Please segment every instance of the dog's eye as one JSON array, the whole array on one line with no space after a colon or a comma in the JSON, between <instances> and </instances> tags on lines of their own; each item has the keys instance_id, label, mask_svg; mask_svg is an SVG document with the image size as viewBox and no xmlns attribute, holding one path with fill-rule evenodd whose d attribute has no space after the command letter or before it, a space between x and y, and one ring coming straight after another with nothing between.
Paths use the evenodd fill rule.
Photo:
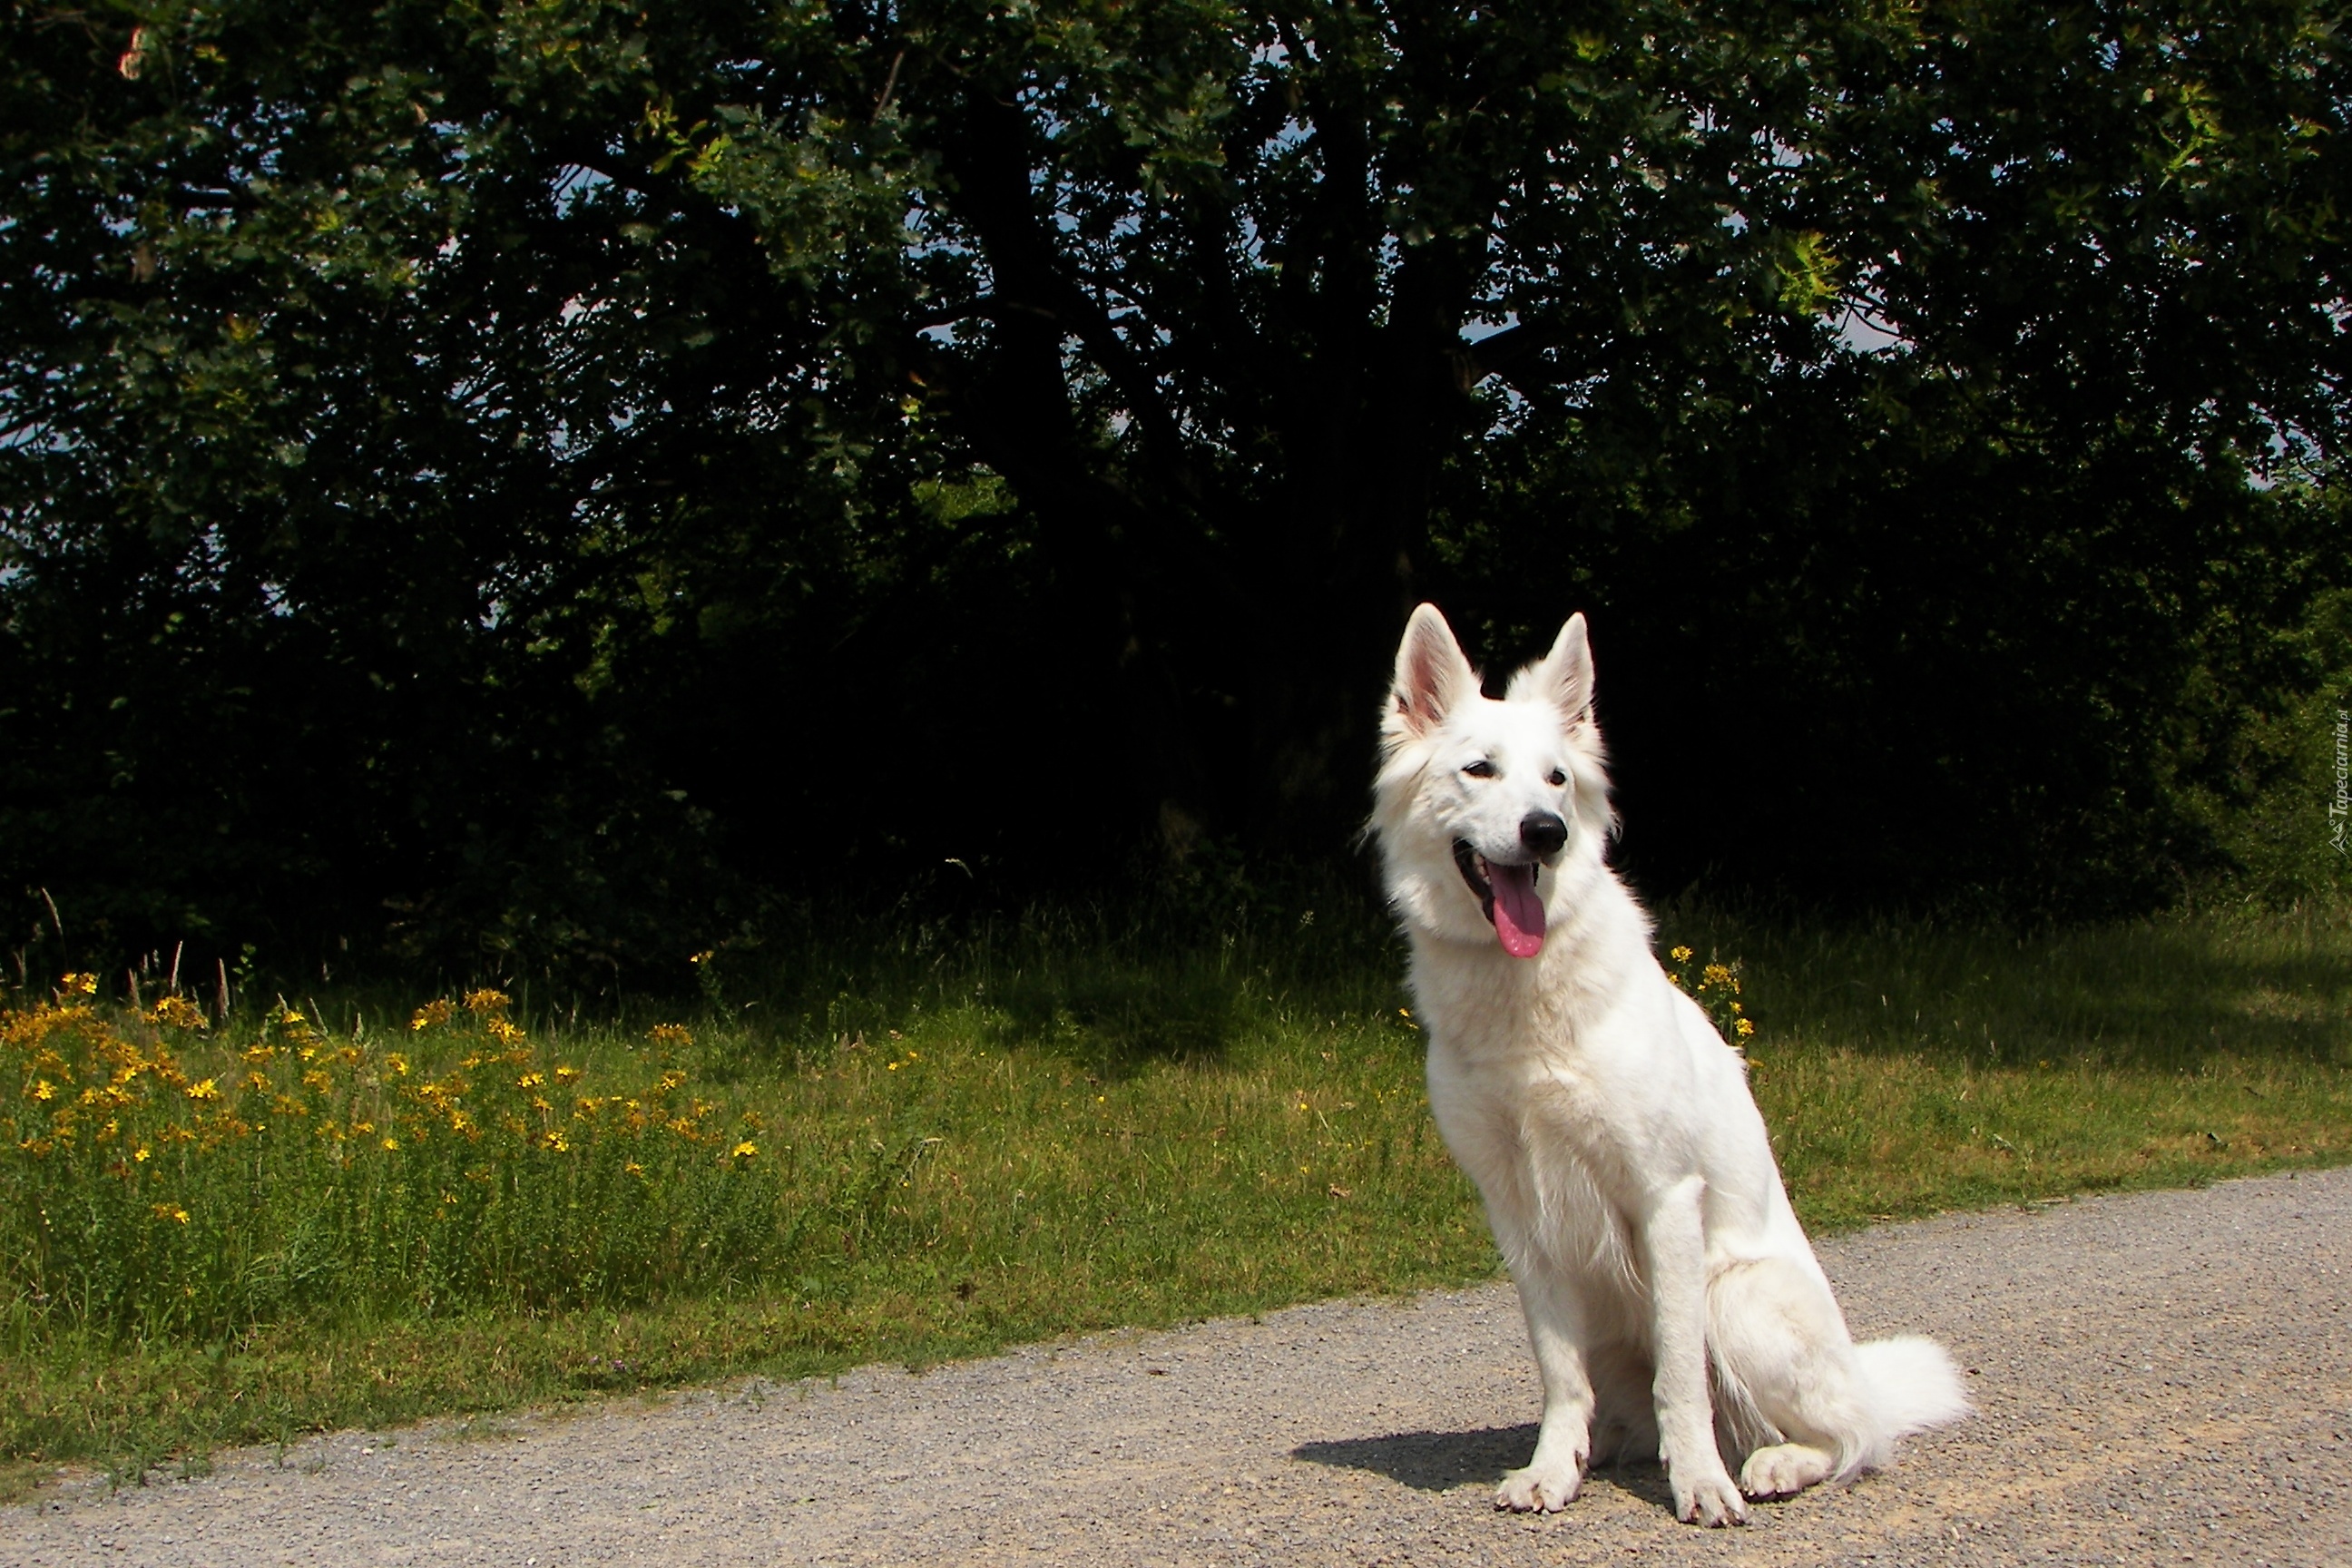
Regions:
<instances>
[{"instance_id":1,"label":"dog's eye","mask_svg":"<svg viewBox=\"0 0 2352 1568\"><path fill-rule=\"evenodd\" d=\"M1479 759L1465 765L1463 769L1463 773L1470 776L1483 778L1495 776L1496 770L1490 760Z\"/></svg>"},{"instance_id":2,"label":"dog's eye","mask_svg":"<svg viewBox=\"0 0 2352 1568\"><path fill-rule=\"evenodd\" d=\"M1564 786L1568 781L1568 776L1563 770L1554 769L1548 776L1548 781L1552 786L1557 787Z\"/></svg>"}]
</instances>

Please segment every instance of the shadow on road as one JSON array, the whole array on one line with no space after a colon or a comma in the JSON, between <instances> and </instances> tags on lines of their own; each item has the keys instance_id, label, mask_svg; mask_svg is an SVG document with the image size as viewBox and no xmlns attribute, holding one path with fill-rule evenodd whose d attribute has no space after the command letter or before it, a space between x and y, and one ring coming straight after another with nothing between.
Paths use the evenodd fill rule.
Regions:
<instances>
[{"instance_id":1,"label":"shadow on road","mask_svg":"<svg viewBox=\"0 0 2352 1568\"><path fill-rule=\"evenodd\" d=\"M1448 1433L1417 1432L1304 1444L1291 1451L1290 1457L1314 1464L1373 1472L1421 1491L1441 1492L1466 1485L1488 1486L1497 1483L1505 1471L1524 1464L1532 1454L1538 1430L1534 1424ZM1662 1469L1654 1463L1615 1463L1597 1468L1587 1481L1606 1483L1634 1498L1671 1512L1672 1490Z\"/></svg>"},{"instance_id":2,"label":"shadow on road","mask_svg":"<svg viewBox=\"0 0 2352 1568\"><path fill-rule=\"evenodd\" d=\"M1324 1466L1371 1471L1422 1491L1443 1491L1468 1484L1495 1485L1506 1470L1524 1464L1532 1453L1538 1428L1533 1424L1449 1433L1417 1432L1303 1444L1290 1452L1292 1458Z\"/></svg>"}]
</instances>

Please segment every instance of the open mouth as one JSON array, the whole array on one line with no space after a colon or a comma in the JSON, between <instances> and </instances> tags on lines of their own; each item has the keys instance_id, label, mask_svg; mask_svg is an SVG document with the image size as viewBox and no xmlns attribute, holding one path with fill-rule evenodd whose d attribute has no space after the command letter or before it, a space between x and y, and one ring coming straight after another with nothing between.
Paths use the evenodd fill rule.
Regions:
<instances>
[{"instance_id":1,"label":"open mouth","mask_svg":"<svg viewBox=\"0 0 2352 1568\"><path fill-rule=\"evenodd\" d=\"M1482 911L1496 930L1502 948L1514 958L1532 958L1539 952L1545 941L1547 913L1536 889L1537 864L1531 863L1514 865L1491 863L1465 840L1456 839L1453 846L1454 859L1466 885L1480 901Z\"/></svg>"}]
</instances>

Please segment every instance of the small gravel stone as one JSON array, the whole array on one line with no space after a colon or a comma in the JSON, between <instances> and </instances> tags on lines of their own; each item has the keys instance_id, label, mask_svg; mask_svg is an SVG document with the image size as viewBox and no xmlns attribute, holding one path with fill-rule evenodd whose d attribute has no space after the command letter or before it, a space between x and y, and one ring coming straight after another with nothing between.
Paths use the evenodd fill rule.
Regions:
<instances>
[{"instance_id":1,"label":"small gravel stone","mask_svg":"<svg viewBox=\"0 0 2352 1568\"><path fill-rule=\"evenodd\" d=\"M331 1434L292 1449L217 1454L210 1477L114 1492L88 1477L0 1514L0 1562L33 1568L92 1561L172 1568L253 1563L562 1565L793 1563L1370 1564L2181 1563L2337 1568L2352 1562L2352 1173L2328 1171L1891 1226L1825 1243L1821 1251L1857 1335L1920 1331L1941 1338L1972 1372L1979 1417L1904 1446L1888 1472L1757 1510L1746 1530L1708 1532L1675 1523L1654 1467L1599 1472L1566 1513L1540 1519L1495 1513L1492 1483L1531 1451L1539 1396L1509 1287L1430 1293L1408 1303L1331 1302L1165 1332L1109 1335L912 1374L884 1367L785 1386L757 1380L664 1399L559 1409L378 1435Z\"/></svg>"}]
</instances>

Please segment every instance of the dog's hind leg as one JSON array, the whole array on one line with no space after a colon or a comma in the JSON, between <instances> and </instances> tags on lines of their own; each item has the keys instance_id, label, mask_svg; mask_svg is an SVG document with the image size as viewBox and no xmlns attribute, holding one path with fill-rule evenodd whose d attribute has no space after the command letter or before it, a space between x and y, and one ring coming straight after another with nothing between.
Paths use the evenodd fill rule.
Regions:
<instances>
[{"instance_id":1,"label":"dog's hind leg","mask_svg":"<svg viewBox=\"0 0 2352 1568\"><path fill-rule=\"evenodd\" d=\"M1786 1497L1832 1477L1844 1478L1884 1459L1886 1444L1866 1398L1859 1362L1832 1297L1822 1281L1786 1259L1767 1258L1739 1262L1717 1270L1709 1283L1709 1347L1720 1418L1747 1455L1739 1471L1740 1490L1750 1498Z\"/></svg>"},{"instance_id":2,"label":"dog's hind leg","mask_svg":"<svg viewBox=\"0 0 2352 1568\"><path fill-rule=\"evenodd\" d=\"M1496 1491L1496 1507L1517 1511L1555 1511L1565 1508L1578 1494L1591 1455L1591 1426L1595 1400L1587 1363L1589 1327L1582 1303L1545 1258L1525 1259L1514 1271L1544 1391L1543 1416L1535 1454L1526 1467L1507 1472Z\"/></svg>"}]
</instances>

